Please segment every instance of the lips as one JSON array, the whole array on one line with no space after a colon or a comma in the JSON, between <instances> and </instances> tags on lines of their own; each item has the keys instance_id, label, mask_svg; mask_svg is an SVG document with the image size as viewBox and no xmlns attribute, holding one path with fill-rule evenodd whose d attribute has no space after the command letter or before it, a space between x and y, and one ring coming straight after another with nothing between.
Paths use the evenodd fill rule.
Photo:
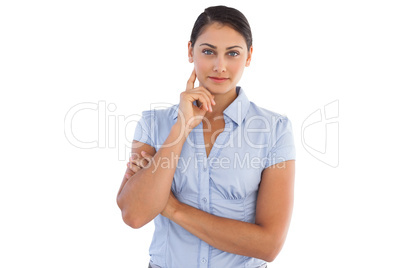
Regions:
<instances>
[{"instance_id":1,"label":"lips","mask_svg":"<svg viewBox=\"0 0 402 268\"><path fill-rule=\"evenodd\" d=\"M228 78L216 77L210 77L208 78L215 82L220 83L224 82L228 80Z\"/></svg>"}]
</instances>

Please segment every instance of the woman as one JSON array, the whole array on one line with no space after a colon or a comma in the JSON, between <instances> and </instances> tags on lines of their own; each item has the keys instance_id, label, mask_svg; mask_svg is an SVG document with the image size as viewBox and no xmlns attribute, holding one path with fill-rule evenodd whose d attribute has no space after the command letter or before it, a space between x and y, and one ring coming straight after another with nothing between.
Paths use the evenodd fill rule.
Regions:
<instances>
[{"instance_id":1,"label":"woman","mask_svg":"<svg viewBox=\"0 0 402 268\"><path fill-rule=\"evenodd\" d=\"M131 158L117 197L117 202L121 210L124 222L134 228L139 228L154 219L155 231L150 249L150 267L266 267L266 263L274 260L284 244L292 212L293 200L295 153L291 125L287 118L257 106L248 100L243 89L237 86L245 67L249 66L253 50L251 31L246 18L238 10L222 6L206 8L195 23L188 46L189 63L194 63L194 70L187 84L186 90L181 93L179 104L163 110L145 111L135 131ZM199 87L194 87L195 79L199 79Z\"/></svg>"}]
</instances>

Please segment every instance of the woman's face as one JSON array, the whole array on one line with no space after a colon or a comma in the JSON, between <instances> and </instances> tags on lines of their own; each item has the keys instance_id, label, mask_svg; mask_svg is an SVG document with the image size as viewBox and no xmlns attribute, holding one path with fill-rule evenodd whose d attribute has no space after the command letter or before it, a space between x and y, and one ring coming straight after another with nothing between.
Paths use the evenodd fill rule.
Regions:
<instances>
[{"instance_id":1,"label":"woman's face","mask_svg":"<svg viewBox=\"0 0 402 268\"><path fill-rule=\"evenodd\" d=\"M252 50L252 46L248 52L246 42L244 38L240 33L228 26L217 23L213 23L205 28L201 35L197 39L193 48L190 41L188 45L189 61L194 63L196 74L201 86L205 87L213 94L224 94L234 89L241 78L244 68L250 64Z\"/></svg>"}]
</instances>

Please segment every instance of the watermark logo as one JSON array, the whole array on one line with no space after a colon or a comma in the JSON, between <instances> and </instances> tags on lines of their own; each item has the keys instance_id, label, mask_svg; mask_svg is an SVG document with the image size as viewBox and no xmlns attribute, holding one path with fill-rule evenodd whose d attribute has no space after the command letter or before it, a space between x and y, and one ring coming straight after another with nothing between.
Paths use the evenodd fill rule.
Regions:
<instances>
[{"instance_id":1,"label":"watermark logo","mask_svg":"<svg viewBox=\"0 0 402 268\"><path fill-rule=\"evenodd\" d=\"M78 148L84 149L103 148L117 148L118 156L118 160L126 160L127 156L131 151L131 148L136 145L132 143L135 132L138 140L149 139L153 142L155 148L169 147L177 144L185 133L185 128L184 121L182 121L182 131L177 139L165 144L163 140L157 136L160 134L159 128L169 127L169 123L156 120L156 110L171 108L174 104L166 103L152 103L150 109L150 114L141 120L142 116L138 114L133 114L128 116L116 114L117 106L113 103L108 104L102 100L97 103L89 102L80 103L73 106L66 112L64 123L64 133L67 140L70 144ZM241 123L236 129L242 135L231 135L221 143L215 143L216 150L228 147L233 148L240 148L246 145L251 148L262 150L269 147L268 138L272 131L269 121L275 121L275 116L270 120L262 116L254 115L247 119L244 129ZM96 134L88 135L84 138L79 135L88 126L86 125L97 124ZM191 147L204 149L204 140L198 140L187 139L186 141ZM233 123L229 127L215 130L211 135L215 140L221 132L235 127ZM211 130L211 122L206 118L193 117L189 120L202 120L207 129ZM243 108L240 102L237 106L237 116L241 118ZM91 121L83 121L79 119L83 116L91 116ZM194 133L199 132L204 132L203 128L198 127L193 129ZM210 120L223 120L224 116L218 116ZM178 109L178 116L184 117L183 113ZM81 123L81 128L74 127L76 123ZM140 123L137 133L135 127ZM263 134L266 139L259 138ZM138 139L138 134L143 136Z\"/></svg>"},{"instance_id":2,"label":"watermark logo","mask_svg":"<svg viewBox=\"0 0 402 268\"><path fill-rule=\"evenodd\" d=\"M339 116L339 99L329 103L322 108L315 111L306 118L303 123L301 129L301 139L303 147L314 157L320 161L334 168L338 167L339 163L339 124L338 120Z\"/></svg>"},{"instance_id":3,"label":"watermark logo","mask_svg":"<svg viewBox=\"0 0 402 268\"><path fill-rule=\"evenodd\" d=\"M114 114L118 106L113 103L106 104L106 101L98 101L98 103L84 102L75 105L69 109L65 116L64 125L64 133L67 140L70 144L78 148L84 149L103 148L118 148L118 160L125 160L128 152L131 150L132 137L133 133L127 131L130 127L134 128L135 124L137 124L141 117L141 115L134 114L127 116ZM95 116L98 128L97 131L97 137L93 137L92 140L84 139L80 138L74 131L73 124L77 116L89 114Z\"/></svg>"}]
</instances>

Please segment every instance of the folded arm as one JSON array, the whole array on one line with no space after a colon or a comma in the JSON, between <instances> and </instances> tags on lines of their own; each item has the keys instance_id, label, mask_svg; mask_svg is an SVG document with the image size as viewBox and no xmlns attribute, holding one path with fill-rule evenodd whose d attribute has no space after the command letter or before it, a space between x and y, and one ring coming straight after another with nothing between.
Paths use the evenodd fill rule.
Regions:
<instances>
[{"instance_id":1,"label":"folded arm","mask_svg":"<svg viewBox=\"0 0 402 268\"><path fill-rule=\"evenodd\" d=\"M171 194L167 205L162 214L212 246L226 252L262 259L269 262L273 261L280 251L285 241L291 218L293 205L294 173L295 166L294 159L271 166L265 169L262 175L257 202L255 224L215 216L185 204L181 203Z\"/></svg>"},{"instance_id":2,"label":"folded arm","mask_svg":"<svg viewBox=\"0 0 402 268\"><path fill-rule=\"evenodd\" d=\"M132 153L142 159L141 151L144 151L153 158L146 167L140 169L133 175L129 178L124 177L117 196L117 203L122 212L123 219L126 224L134 228L140 228L158 215L165 207L169 196L174 174L181 151L186 138L178 125L174 125L169 135L164 144L172 144L169 146L163 146L156 153L154 148L147 144L134 141L133 146ZM168 166L161 167L160 163L168 163Z\"/></svg>"}]
</instances>

